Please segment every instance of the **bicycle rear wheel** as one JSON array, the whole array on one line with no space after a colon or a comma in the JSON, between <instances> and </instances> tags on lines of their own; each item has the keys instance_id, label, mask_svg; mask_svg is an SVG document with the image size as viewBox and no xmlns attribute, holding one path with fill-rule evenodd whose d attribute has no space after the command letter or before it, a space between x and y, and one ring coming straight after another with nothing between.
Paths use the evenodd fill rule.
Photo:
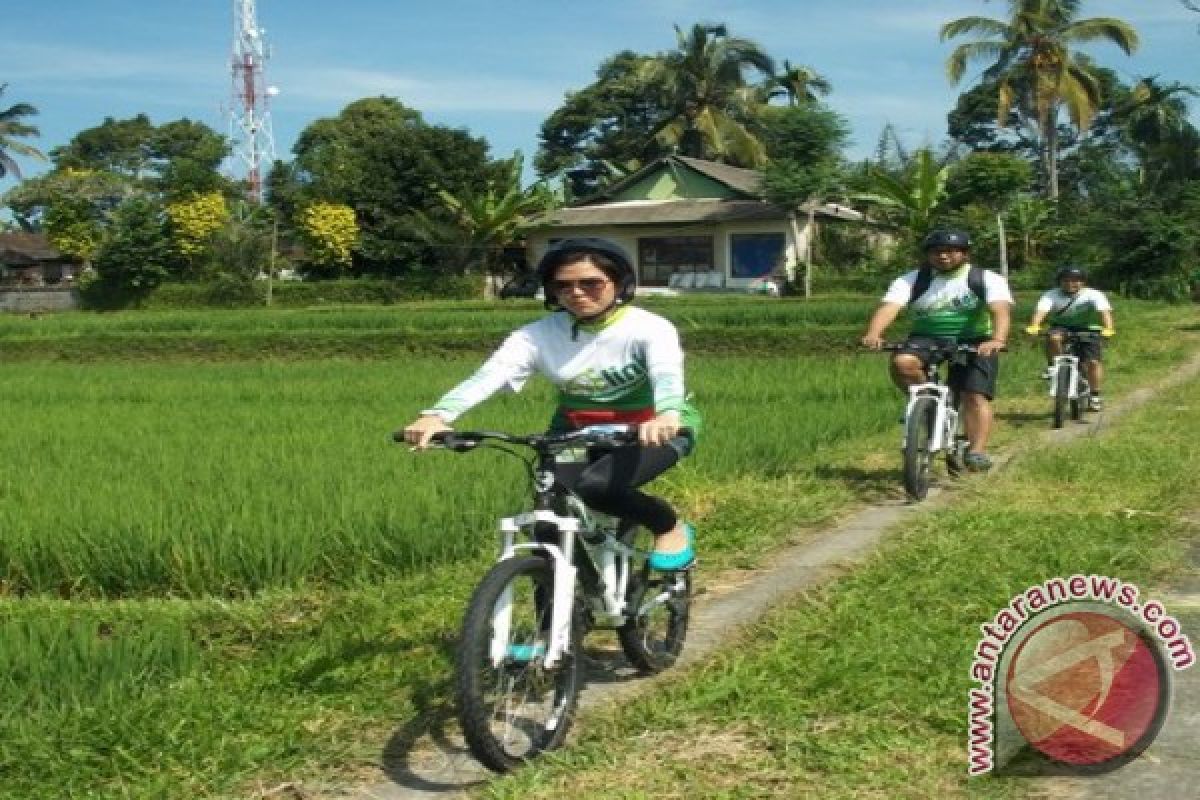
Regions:
<instances>
[{"instance_id":1,"label":"bicycle rear wheel","mask_svg":"<svg viewBox=\"0 0 1200 800\"><path fill-rule=\"evenodd\" d=\"M473 755L488 768L500 772L511 770L533 756L561 745L570 726L580 691L580 663L577 654L580 636L579 615L573 607L570 650L554 668L545 668L543 658L549 638L553 589L553 566L547 559L535 556L509 558L496 564L481 581L468 606L461 633L456 678L459 718L466 741Z\"/></svg>"},{"instance_id":2,"label":"bicycle rear wheel","mask_svg":"<svg viewBox=\"0 0 1200 800\"><path fill-rule=\"evenodd\" d=\"M1054 428L1058 429L1063 427L1068 411L1071 367L1064 365L1059 366L1056 374L1055 383L1054 410Z\"/></svg>"},{"instance_id":3,"label":"bicycle rear wheel","mask_svg":"<svg viewBox=\"0 0 1200 800\"><path fill-rule=\"evenodd\" d=\"M630 662L643 672L656 673L673 665L682 650L688 627L692 589L691 572L654 573L644 569L631 577L627 598L631 615L628 621L618 629L618 637L623 651Z\"/></svg>"},{"instance_id":4,"label":"bicycle rear wheel","mask_svg":"<svg viewBox=\"0 0 1200 800\"><path fill-rule=\"evenodd\" d=\"M918 397L914 403L906 422L904 457L904 485L909 498L915 501L923 500L927 496L930 480L932 454L929 449L936 415L936 401L931 397Z\"/></svg>"}]
</instances>

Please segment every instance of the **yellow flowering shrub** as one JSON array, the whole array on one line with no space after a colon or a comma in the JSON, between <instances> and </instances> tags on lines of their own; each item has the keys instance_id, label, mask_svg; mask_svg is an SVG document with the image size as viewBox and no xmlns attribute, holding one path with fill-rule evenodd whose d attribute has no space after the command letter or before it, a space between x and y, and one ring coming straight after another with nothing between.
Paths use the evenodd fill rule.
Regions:
<instances>
[{"instance_id":1,"label":"yellow flowering shrub","mask_svg":"<svg viewBox=\"0 0 1200 800\"><path fill-rule=\"evenodd\" d=\"M308 260L317 265L328 267L345 267L351 264L353 250L358 241L359 229L353 209L343 204L318 202L308 206L300 213L299 230L303 238Z\"/></svg>"},{"instance_id":2,"label":"yellow flowering shrub","mask_svg":"<svg viewBox=\"0 0 1200 800\"><path fill-rule=\"evenodd\" d=\"M223 195L215 191L196 195L167 205L166 212L170 222L172 237L172 244L175 250L186 258L193 258L206 250L213 233L222 227L229 218L229 211Z\"/></svg>"}]
</instances>

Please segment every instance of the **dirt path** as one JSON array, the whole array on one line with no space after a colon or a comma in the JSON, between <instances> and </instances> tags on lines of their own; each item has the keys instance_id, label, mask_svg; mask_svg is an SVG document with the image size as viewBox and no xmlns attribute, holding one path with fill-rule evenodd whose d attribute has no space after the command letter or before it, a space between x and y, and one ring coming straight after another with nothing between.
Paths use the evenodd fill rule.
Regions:
<instances>
[{"instance_id":1,"label":"dirt path","mask_svg":"<svg viewBox=\"0 0 1200 800\"><path fill-rule=\"evenodd\" d=\"M955 491L931 489L930 498L917 507L894 501L864 508L833 527L808 535L805 542L775 554L771 569L703 576L704 593L694 603L691 627L680 667L704 661L741 628L757 621L768 609L792 595L819 584L867 558L887 535L898 531L908 516L950 503ZM466 753L452 720L443 720L436 730L422 732L420 736L399 736L384 754L384 773L369 785L332 791L297 785L280 786L276 796L287 798L352 798L356 800L406 800L412 798L457 798L491 776ZM1161 772L1151 759L1172 759L1191 779L1165 786L1200 787L1200 764L1193 755L1200 730L1200 668L1179 674L1176 689L1178 701L1160 737L1144 757L1145 771L1137 763L1113 774L1114 778L1134 780L1144 771L1151 781ZM995 469L1002 469L1026 448L1098 433L1119 417L1145 404L1160 392L1200 375L1199 354L1157 383L1132 392L1102 414L1090 416L1088 422L1042 432L1021 447L997 456ZM581 699L581 711L612 704L653 686L654 680L635 676L614 652L607 651L589 657L588 683ZM1162 797L1182 795L1149 783L1130 789L1113 788L1114 794L1095 794L1090 784L1080 789L1072 782L1053 786L1054 796L1121 797ZM1193 633L1193 640L1200 640L1200 584L1187 599L1192 604L1190 616L1179 602L1180 619ZM1168 608L1176 608L1169 593L1163 598ZM576 725L586 725L586 714Z\"/></svg>"}]
</instances>

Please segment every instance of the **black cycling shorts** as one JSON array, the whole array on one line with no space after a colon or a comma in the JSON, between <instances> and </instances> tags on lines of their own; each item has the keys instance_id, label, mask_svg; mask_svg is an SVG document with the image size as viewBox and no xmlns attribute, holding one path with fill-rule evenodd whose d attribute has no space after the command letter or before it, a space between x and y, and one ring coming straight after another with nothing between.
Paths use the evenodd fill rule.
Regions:
<instances>
[{"instance_id":1,"label":"black cycling shorts","mask_svg":"<svg viewBox=\"0 0 1200 800\"><path fill-rule=\"evenodd\" d=\"M950 364L947 377L947 384L958 393L969 392L985 396L989 401L994 399L999 369L999 356L995 355L985 357L972 353L965 353L955 357ZM930 355L928 350L921 347L933 345L977 344L987 339L961 340L947 338L924 336L910 336L904 344L904 349L897 352L912 354L919 358L922 364L928 366ZM960 357L963 363L956 363Z\"/></svg>"},{"instance_id":2,"label":"black cycling shorts","mask_svg":"<svg viewBox=\"0 0 1200 800\"><path fill-rule=\"evenodd\" d=\"M1082 362L1093 361L1099 363L1103 362L1103 343L1099 338L1091 337L1087 339L1079 341L1074 345L1074 350ZM1083 332L1094 333L1094 331L1073 331L1069 328L1057 327L1050 327L1048 335L1060 334L1064 335L1071 332Z\"/></svg>"}]
</instances>

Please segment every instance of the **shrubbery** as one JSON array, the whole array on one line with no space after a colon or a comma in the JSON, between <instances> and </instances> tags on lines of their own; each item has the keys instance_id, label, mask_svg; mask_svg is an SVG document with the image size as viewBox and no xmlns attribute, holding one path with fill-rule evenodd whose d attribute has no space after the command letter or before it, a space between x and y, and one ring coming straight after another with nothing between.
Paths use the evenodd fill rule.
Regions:
<instances>
[{"instance_id":1,"label":"shrubbery","mask_svg":"<svg viewBox=\"0 0 1200 800\"><path fill-rule=\"evenodd\" d=\"M482 293L482 279L477 276L446 276L421 274L390 280L355 279L299 282L279 281L272 285L272 306L291 308L330 305L385 305L417 300L452 299L461 300L479 298ZM215 281L201 284L165 283L142 301L141 308L161 310L213 308L234 308L264 306L266 301L266 281L243 281L228 276Z\"/></svg>"}]
</instances>

